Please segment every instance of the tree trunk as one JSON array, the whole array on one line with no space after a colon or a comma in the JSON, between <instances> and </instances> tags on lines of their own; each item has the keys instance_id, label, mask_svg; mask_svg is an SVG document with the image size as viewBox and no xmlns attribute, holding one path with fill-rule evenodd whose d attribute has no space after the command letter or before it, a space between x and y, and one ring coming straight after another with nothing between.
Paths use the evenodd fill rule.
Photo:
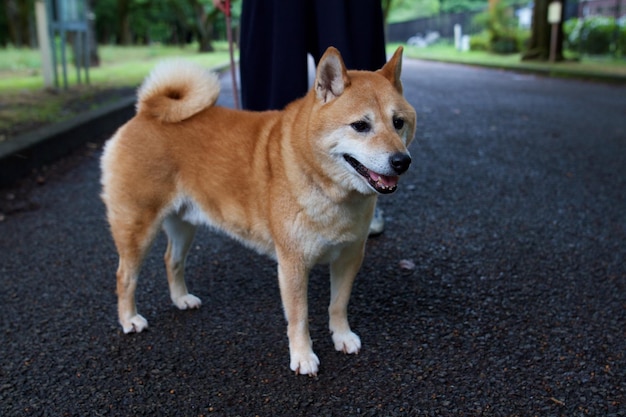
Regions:
<instances>
[{"instance_id":1,"label":"tree trunk","mask_svg":"<svg viewBox=\"0 0 626 417\"><path fill-rule=\"evenodd\" d=\"M89 47L90 56L89 57L89 67L100 67L100 60L98 50L98 44L96 40L95 15L93 11L95 6L94 1L96 0L88 0L87 5L87 40Z\"/></svg>"},{"instance_id":2,"label":"tree trunk","mask_svg":"<svg viewBox=\"0 0 626 417\"><path fill-rule=\"evenodd\" d=\"M9 42L13 44L16 47L22 47L31 46L32 43L30 37L29 27L29 22L34 12L34 7L31 7L33 2L16 0L6 0L4 5L6 14L9 38Z\"/></svg>"},{"instance_id":3,"label":"tree trunk","mask_svg":"<svg viewBox=\"0 0 626 417\"><path fill-rule=\"evenodd\" d=\"M132 42L132 35L130 29L130 0L117 0L118 9L118 13L120 24L118 31L118 43L122 45L130 45Z\"/></svg>"},{"instance_id":4,"label":"tree trunk","mask_svg":"<svg viewBox=\"0 0 626 417\"><path fill-rule=\"evenodd\" d=\"M212 44L212 40L213 24L218 15L216 8L211 14L206 12L203 4L197 0L193 0L192 3L196 16L196 33L198 37L199 45L199 52L211 52L215 50Z\"/></svg>"},{"instance_id":5,"label":"tree trunk","mask_svg":"<svg viewBox=\"0 0 626 417\"><path fill-rule=\"evenodd\" d=\"M522 56L522 60L548 60L550 56L550 50L552 26L547 20L548 8L550 0L538 0L534 3L532 29L531 36L527 51ZM562 26L566 0L562 0L561 22L558 24L555 61L561 61L564 59L563 54L563 33Z\"/></svg>"}]
</instances>

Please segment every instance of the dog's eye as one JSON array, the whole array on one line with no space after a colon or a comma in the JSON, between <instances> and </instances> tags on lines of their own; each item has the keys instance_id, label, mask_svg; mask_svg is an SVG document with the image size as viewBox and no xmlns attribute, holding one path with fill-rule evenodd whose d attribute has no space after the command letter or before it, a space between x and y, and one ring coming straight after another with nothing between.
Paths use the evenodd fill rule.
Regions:
<instances>
[{"instance_id":1,"label":"dog's eye","mask_svg":"<svg viewBox=\"0 0 626 417\"><path fill-rule=\"evenodd\" d=\"M393 124L395 129L398 130L402 129L404 125L404 119L396 117L394 117L393 120Z\"/></svg>"},{"instance_id":2,"label":"dog's eye","mask_svg":"<svg viewBox=\"0 0 626 417\"><path fill-rule=\"evenodd\" d=\"M354 130L360 133L365 133L370 131L371 127L369 123L365 121L364 122L363 120L352 123L351 126Z\"/></svg>"}]
</instances>

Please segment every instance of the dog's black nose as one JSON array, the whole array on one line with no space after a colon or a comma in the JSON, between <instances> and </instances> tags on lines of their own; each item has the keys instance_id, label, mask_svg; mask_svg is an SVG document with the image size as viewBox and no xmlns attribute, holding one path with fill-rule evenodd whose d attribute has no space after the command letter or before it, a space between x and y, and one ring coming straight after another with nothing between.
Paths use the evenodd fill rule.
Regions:
<instances>
[{"instance_id":1,"label":"dog's black nose","mask_svg":"<svg viewBox=\"0 0 626 417\"><path fill-rule=\"evenodd\" d=\"M409 167L411 163L411 157L404 153L396 153L391 156L389 160L390 164L396 172L397 174L401 174L405 172Z\"/></svg>"}]
</instances>

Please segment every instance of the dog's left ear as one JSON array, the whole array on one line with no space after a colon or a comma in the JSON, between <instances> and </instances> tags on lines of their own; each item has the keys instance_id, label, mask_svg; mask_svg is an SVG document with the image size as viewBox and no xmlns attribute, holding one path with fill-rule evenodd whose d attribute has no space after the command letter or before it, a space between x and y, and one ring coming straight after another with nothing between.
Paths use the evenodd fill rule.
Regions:
<instances>
[{"instance_id":1,"label":"dog's left ear","mask_svg":"<svg viewBox=\"0 0 626 417\"><path fill-rule=\"evenodd\" d=\"M342 94L345 88L349 86L350 82L344 62L338 50L333 47L329 47L320 60L317 69L315 83L316 97L324 103L326 103L336 98Z\"/></svg>"},{"instance_id":2,"label":"dog's left ear","mask_svg":"<svg viewBox=\"0 0 626 417\"><path fill-rule=\"evenodd\" d=\"M390 81L394 86L401 95L403 92L403 87L400 79L402 63L402 59L403 47L399 46L392 57L381 69L377 71Z\"/></svg>"}]
</instances>

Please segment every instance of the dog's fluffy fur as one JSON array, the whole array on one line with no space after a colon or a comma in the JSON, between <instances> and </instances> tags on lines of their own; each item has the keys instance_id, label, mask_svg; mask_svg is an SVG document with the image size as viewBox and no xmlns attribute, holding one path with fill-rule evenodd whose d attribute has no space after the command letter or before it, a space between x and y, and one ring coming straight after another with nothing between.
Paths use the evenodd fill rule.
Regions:
<instances>
[{"instance_id":1,"label":"dog's fluffy fur","mask_svg":"<svg viewBox=\"0 0 626 417\"><path fill-rule=\"evenodd\" d=\"M147 327L147 320L137 313L134 297L140 266L159 228L163 228L168 238L165 262L172 301L179 309L198 308L201 300L188 293L183 275L185 259L197 225L207 224L276 259L281 295L288 326L291 369L300 374L317 374L319 361L313 350L308 327L307 287L309 270L317 263L330 263L331 293L329 325L336 350L355 354L361 347L361 341L348 324L347 307L353 281L360 266L377 195L394 192L400 176L411 162L407 147L414 135L415 111L403 97L400 76L402 51L400 47L384 68L376 72L347 71L338 50L329 48L319 63L314 86L305 97L293 102L282 111L255 112L239 111L214 106L220 86L215 75L189 63L167 62L157 66L139 89L136 116L118 130L107 143L102 158L102 197L119 257L117 285L119 319L124 332L140 332Z\"/></svg>"}]
</instances>

